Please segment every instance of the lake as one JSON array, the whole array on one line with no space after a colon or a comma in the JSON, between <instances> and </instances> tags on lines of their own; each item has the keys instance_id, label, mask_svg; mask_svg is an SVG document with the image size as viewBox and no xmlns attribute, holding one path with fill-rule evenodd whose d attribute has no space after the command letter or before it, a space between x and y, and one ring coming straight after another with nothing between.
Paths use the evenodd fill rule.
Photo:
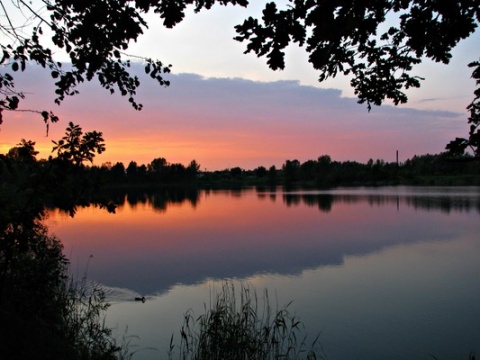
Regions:
<instances>
[{"instance_id":1,"label":"lake","mask_svg":"<svg viewBox=\"0 0 480 360\"><path fill-rule=\"evenodd\" d=\"M120 338L127 331L136 352L134 360L165 359L172 332L178 340L184 313L191 308L199 316L226 280L255 287L260 297L267 288L270 302L282 306L291 301L290 311L298 315L305 325L308 338L312 340L320 333L319 340L330 360L367 359L442 359L467 359L471 351L480 351L480 187L400 187L348 188L328 190L243 189L239 190L165 190L153 193L139 191L117 195L118 208L115 215L94 207L79 209L74 219L52 210L46 224L64 242L65 252L72 262L72 273L79 278L84 275L104 288L112 305L106 314L106 321ZM146 296L146 303L134 301L135 296Z\"/></svg>"}]
</instances>

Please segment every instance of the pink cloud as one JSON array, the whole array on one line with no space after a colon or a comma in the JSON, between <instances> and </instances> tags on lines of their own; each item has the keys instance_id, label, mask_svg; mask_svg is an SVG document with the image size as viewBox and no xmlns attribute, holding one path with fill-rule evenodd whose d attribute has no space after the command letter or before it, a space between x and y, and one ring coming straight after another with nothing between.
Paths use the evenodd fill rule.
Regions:
<instances>
[{"instance_id":1,"label":"pink cloud","mask_svg":"<svg viewBox=\"0 0 480 360\"><path fill-rule=\"evenodd\" d=\"M26 113L7 113L0 132L2 151L16 144L22 138L36 141L42 156L48 156L51 140L61 138L68 121L80 124L84 130L102 130L107 143L107 152L96 159L96 163L121 161L127 164L131 160L146 164L156 157L165 157L168 161L186 163L195 158L205 168L212 170L238 166L249 169L259 166L281 165L286 159L312 160L323 154L328 154L335 160L352 160L365 162L370 158L394 161L395 151L399 149L402 160L417 154L442 152L449 139L466 134L466 115L451 112L418 110L384 105L368 113L365 106L356 104L356 99L342 97L340 90L302 86L297 81L256 82L243 79L205 78L190 74L170 75L172 86L163 89L144 79L137 99L144 104L144 110L137 112L130 107L126 99L117 94L112 96L95 84L86 84L80 87L81 94L68 99L59 107L53 104L53 91L46 72L30 70L18 83L19 88L25 89L28 97L23 106L27 108L53 108L62 118L62 122L51 126L49 138L45 138L45 127L38 115Z\"/></svg>"}]
</instances>

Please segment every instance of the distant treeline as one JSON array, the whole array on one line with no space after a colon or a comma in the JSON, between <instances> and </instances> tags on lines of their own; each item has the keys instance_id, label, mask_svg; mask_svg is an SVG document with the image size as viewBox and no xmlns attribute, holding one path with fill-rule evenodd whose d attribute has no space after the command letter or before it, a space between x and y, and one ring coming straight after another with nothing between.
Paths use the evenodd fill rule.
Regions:
<instances>
[{"instance_id":1,"label":"distant treeline","mask_svg":"<svg viewBox=\"0 0 480 360\"><path fill-rule=\"evenodd\" d=\"M286 160L281 168L260 166L252 170L246 170L239 167L235 167L218 171L200 171L200 165L193 159L188 166L176 163L169 164L165 158L157 158L147 165L139 165L132 160L126 167L121 161L113 165L106 163L99 167L91 167L90 171L94 172L103 177L108 185L132 184L179 184L220 185L249 184L280 185L284 184L317 186L328 187L342 185L382 185L409 184L450 185L480 185L480 163L467 155L453 159L450 154L442 153L435 155L428 155L415 156L402 163L390 162L370 159L366 164L353 161L333 161L329 155L322 155L316 160L309 160L302 163L297 160Z\"/></svg>"},{"instance_id":2,"label":"distant treeline","mask_svg":"<svg viewBox=\"0 0 480 360\"><path fill-rule=\"evenodd\" d=\"M113 165L110 163L105 163L99 167L94 166L90 167L90 171L100 175L104 178L107 183L114 184L130 183L131 184L143 184L147 183L152 184L172 184L191 183L196 181L198 176L200 165L193 159L188 166L178 163L168 163L165 158L161 157L153 160L147 165L138 165L135 161L131 161L126 167L122 162L118 162Z\"/></svg>"},{"instance_id":3,"label":"distant treeline","mask_svg":"<svg viewBox=\"0 0 480 360\"><path fill-rule=\"evenodd\" d=\"M286 160L280 169L273 165L268 168L260 166L252 170L235 167L218 171L200 171L200 164L194 159L186 166L179 163L170 163L163 157L156 158L146 165L131 161L126 167L121 161L114 164L105 163L100 166L83 164L84 158L76 162L62 155L48 160L37 160L33 142L24 141L4 155L0 155L0 183L11 184L22 183L21 179L32 182L51 177L51 181L44 181L42 186L61 188L68 187L68 191L59 192L62 199L68 194L85 188L85 183L92 183L87 188L94 188L103 185L111 187L153 186L164 185L193 185L203 187L224 187L254 185L274 186L278 185L307 186L317 187L387 185L407 184L412 185L480 185L480 161L468 155L454 158L448 153L415 156L401 163L370 159L366 164L353 161L333 161L329 155L323 155L314 160L308 160L303 163L297 160ZM80 198L91 198L95 192L87 195L83 189ZM48 191L48 193L57 194L58 192Z\"/></svg>"}]
</instances>

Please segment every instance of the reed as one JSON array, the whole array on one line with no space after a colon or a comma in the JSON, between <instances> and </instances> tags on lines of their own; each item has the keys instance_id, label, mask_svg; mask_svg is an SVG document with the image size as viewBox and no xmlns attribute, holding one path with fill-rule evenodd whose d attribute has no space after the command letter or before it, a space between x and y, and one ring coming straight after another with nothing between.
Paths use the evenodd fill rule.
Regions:
<instances>
[{"instance_id":1,"label":"reed","mask_svg":"<svg viewBox=\"0 0 480 360\"><path fill-rule=\"evenodd\" d=\"M185 314L184 321L180 331L180 344L175 346L173 334L170 342L169 359L192 360L260 360L327 359L318 341L318 336L309 346L304 332L304 324L289 311L290 303L283 307L273 309L270 304L268 293L265 289L262 299L258 298L257 292L252 287L240 286L239 294L233 283L225 283L207 310L205 305L205 313L195 318L191 310Z\"/></svg>"},{"instance_id":2,"label":"reed","mask_svg":"<svg viewBox=\"0 0 480 360\"><path fill-rule=\"evenodd\" d=\"M119 359L121 354L125 354L121 346L118 345L112 335L112 330L106 326L104 316L105 312L109 306L105 299L105 295L102 289L95 285L88 287L85 278L78 282L71 279L65 284L65 288L62 294L64 298L63 302L66 306L63 308L62 325L64 328L65 339L75 358L84 359Z\"/></svg>"}]
</instances>

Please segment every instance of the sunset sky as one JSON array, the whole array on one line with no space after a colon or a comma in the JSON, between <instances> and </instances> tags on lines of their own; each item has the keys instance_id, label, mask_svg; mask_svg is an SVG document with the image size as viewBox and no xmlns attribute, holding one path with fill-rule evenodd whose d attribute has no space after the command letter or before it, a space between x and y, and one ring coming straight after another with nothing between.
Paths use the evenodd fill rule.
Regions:
<instances>
[{"instance_id":1,"label":"sunset sky","mask_svg":"<svg viewBox=\"0 0 480 360\"><path fill-rule=\"evenodd\" d=\"M127 53L155 58L172 65L171 86L165 89L144 78L136 99L144 105L143 111L137 112L118 93L112 96L95 83L82 85L78 96L66 99L60 107L53 104L53 82L47 73L33 67L17 79L17 87L25 92L27 99L22 104L23 109L52 109L63 120L51 127L49 137L45 137L45 126L38 116L27 113L6 113L0 129L0 152L4 153L23 138L36 141L41 158L49 155L52 140L60 139L69 121L80 124L85 131L93 130L102 131L107 145L107 152L96 158L94 164L122 161L126 166L130 160L146 164L156 157L165 157L169 162L186 164L194 158L203 169L214 170L239 166L248 170L260 166L281 166L286 159L308 160L326 154L339 161L352 160L366 162L370 158L394 162L397 149L402 162L415 154L440 153L451 139L467 134L467 114L465 108L472 99L475 86L468 63L478 59L479 31L456 47L450 66L427 62L415 68L416 74L426 78L421 89L409 91L409 104L397 107L387 104L367 112L366 106L357 104L347 79L339 78L321 84L317 82L318 74L311 67L303 50L293 47L289 49L285 72L272 72L266 65L264 59L257 59L254 54L243 55L245 44L234 41L234 26L251 14L258 13L264 1L260 1L251 9L217 7L199 14L189 13L181 24L172 30L164 29L154 16L148 16L150 29L129 49ZM134 66L141 76L144 69Z\"/></svg>"}]
</instances>

